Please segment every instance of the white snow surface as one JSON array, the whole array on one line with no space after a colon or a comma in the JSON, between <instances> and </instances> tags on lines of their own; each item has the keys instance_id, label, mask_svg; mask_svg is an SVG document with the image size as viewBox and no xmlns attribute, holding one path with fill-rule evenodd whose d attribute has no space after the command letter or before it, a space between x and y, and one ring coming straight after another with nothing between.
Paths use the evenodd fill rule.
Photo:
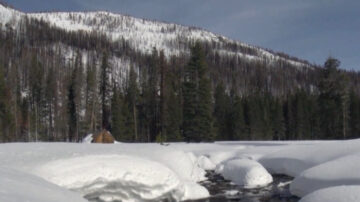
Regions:
<instances>
[{"instance_id":1,"label":"white snow surface","mask_svg":"<svg viewBox=\"0 0 360 202\"><path fill-rule=\"evenodd\" d=\"M360 186L335 186L337 187L332 187L316 191L306 196L299 201L300 202L359 202L360 200Z\"/></svg>"},{"instance_id":2,"label":"white snow surface","mask_svg":"<svg viewBox=\"0 0 360 202\"><path fill-rule=\"evenodd\" d=\"M360 185L360 154L356 155L347 156L334 160L324 163L306 170L296 177L290 187L292 193L298 196L304 196L316 190L334 186L349 185Z\"/></svg>"},{"instance_id":3,"label":"white snow surface","mask_svg":"<svg viewBox=\"0 0 360 202\"><path fill-rule=\"evenodd\" d=\"M122 199L126 197L127 200L135 199L148 200L155 200L165 196L170 195L179 201L184 194L183 185L181 181L173 171L159 163L142 158L126 155L91 155L52 161L36 169L35 173L47 180L62 187L69 189L77 190L84 195L103 191L103 195L112 195L112 198Z\"/></svg>"},{"instance_id":4,"label":"white snow surface","mask_svg":"<svg viewBox=\"0 0 360 202\"><path fill-rule=\"evenodd\" d=\"M70 201L85 202L88 201L84 199L79 195L71 191L64 189L33 175L12 169L0 168L0 201L3 202L58 202Z\"/></svg>"},{"instance_id":5,"label":"white snow surface","mask_svg":"<svg viewBox=\"0 0 360 202\"><path fill-rule=\"evenodd\" d=\"M13 144L0 144L0 158L1 164L0 168L13 169L17 169L32 176L37 176L45 180L49 183L60 186L65 190L73 190L79 193L79 196L87 196L88 199L95 195L106 201L112 201L116 200L131 201L158 200L162 198L171 198L178 201L182 200L202 198L209 196L208 190L196 183L205 179L205 171L197 166L189 153L182 151L154 144L87 144L53 143L13 143ZM0 169L0 174L4 172Z\"/></svg>"},{"instance_id":6,"label":"white snow surface","mask_svg":"<svg viewBox=\"0 0 360 202\"><path fill-rule=\"evenodd\" d=\"M284 174L296 177L290 186L293 194L303 197L303 201L319 201L330 192L337 197L335 201L340 202L357 201L358 192L360 184L360 140L350 140L346 141L288 141L252 142L248 141L236 142L225 142L190 144L182 143L171 143L167 146L162 146L158 144L129 144L125 143L113 144L47 143L20 143L0 144L0 197L0 201L25 201L24 198L38 202L49 201L46 196L35 194L44 189L43 193L53 196L53 201L64 201L62 197L66 197L69 202L82 200L81 197L91 198L99 197L105 201L112 201L116 200L131 201L156 200L163 198L171 198L178 201L190 199L203 198L209 196L209 192L197 183L205 179L205 169L218 169L228 179L235 183L247 186L246 182L250 179L267 179L247 184L260 186L269 183L270 178L266 170L272 173ZM247 178L245 173L249 173L257 177ZM31 188L25 190L24 185Z\"/></svg>"},{"instance_id":7,"label":"white snow surface","mask_svg":"<svg viewBox=\"0 0 360 202\"><path fill-rule=\"evenodd\" d=\"M217 166L216 172L222 175L226 179L230 180L236 184L244 187L245 188L252 188L263 187L267 185L273 181L272 177L261 164L253 160L247 159L234 159L236 160L231 160Z\"/></svg>"}]
</instances>

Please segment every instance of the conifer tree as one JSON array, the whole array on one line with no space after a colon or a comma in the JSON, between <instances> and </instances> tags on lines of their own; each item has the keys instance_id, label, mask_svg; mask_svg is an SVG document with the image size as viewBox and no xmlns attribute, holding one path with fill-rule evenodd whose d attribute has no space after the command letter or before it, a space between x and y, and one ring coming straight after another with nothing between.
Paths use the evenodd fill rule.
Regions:
<instances>
[{"instance_id":1,"label":"conifer tree","mask_svg":"<svg viewBox=\"0 0 360 202\"><path fill-rule=\"evenodd\" d=\"M169 71L167 71L167 75L165 79L165 85L167 88L167 92L166 109L167 118L166 122L167 140L168 141L182 141L183 139L182 135L180 130L182 122L182 104L181 106L182 100L181 91L180 76L177 75L175 71L179 68L174 66L171 70L169 65Z\"/></svg>"},{"instance_id":2,"label":"conifer tree","mask_svg":"<svg viewBox=\"0 0 360 202\"><path fill-rule=\"evenodd\" d=\"M55 76L56 78L55 72L53 68L50 68L48 75L47 74L46 85L45 93L46 99L46 106L48 117L48 127L47 131L48 135L48 141L54 140L55 136L54 135L54 111L56 103L56 94L57 88L56 81Z\"/></svg>"},{"instance_id":3,"label":"conifer tree","mask_svg":"<svg viewBox=\"0 0 360 202\"><path fill-rule=\"evenodd\" d=\"M84 108L84 81L85 81L84 74L84 70L82 60L82 54L78 51L75 58L74 67L74 83L75 99L75 103L77 111L76 115L77 117L78 122L77 127L78 135L85 133L83 132L84 126L83 128L84 122L83 118L80 113ZM84 137L77 137L82 139Z\"/></svg>"},{"instance_id":4,"label":"conifer tree","mask_svg":"<svg viewBox=\"0 0 360 202\"><path fill-rule=\"evenodd\" d=\"M196 138L198 130L197 132L196 128L197 126L195 123L195 119L197 107L197 72L195 64L193 64L198 59L194 57L196 56L192 56L191 60L187 66L185 68L185 72L183 86L183 94L182 92L183 98L183 134L186 141L192 141L196 140L200 141L200 138Z\"/></svg>"},{"instance_id":5,"label":"conifer tree","mask_svg":"<svg viewBox=\"0 0 360 202\"><path fill-rule=\"evenodd\" d=\"M166 83L167 75L167 66L165 56L163 51L160 51L159 59L160 73L160 132L159 134L160 138L160 142L162 143L167 140L167 121L169 117L167 105L168 96L168 92Z\"/></svg>"},{"instance_id":6,"label":"conifer tree","mask_svg":"<svg viewBox=\"0 0 360 202\"><path fill-rule=\"evenodd\" d=\"M257 95L253 95L246 100L246 112L248 125L249 131L248 129L249 135L249 139L252 140L257 140L261 139L264 135L263 133L263 129L265 128L263 120L264 113L263 115L263 109L264 105L263 100L259 94L255 94Z\"/></svg>"},{"instance_id":7,"label":"conifer tree","mask_svg":"<svg viewBox=\"0 0 360 202\"><path fill-rule=\"evenodd\" d=\"M214 126L216 131L216 135L218 140L226 140L230 138L228 132L228 127L227 123L229 112L229 105L230 105L228 96L225 91L224 85L221 83L219 83L216 88L215 90L214 97L215 102L214 105Z\"/></svg>"},{"instance_id":8,"label":"conifer tree","mask_svg":"<svg viewBox=\"0 0 360 202\"><path fill-rule=\"evenodd\" d=\"M0 142L7 142L12 140L11 134L14 122L13 119L13 115L11 114L10 105L11 107L10 98L10 91L6 84L5 78L2 65L0 62Z\"/></svg>"},{"instance_id":9,"label":"conifer tree","mask_svg":"<svg viewBox=\"0 0 360 202\"><path fill-rule=\"evenodd\" d=\"M349 115L350 119L349 124L349 133L350 131L349 137L352 138L356 138L360 136L360 100L359 96L357 96L353 88L350 93L349 102L349 107L350 111Z\"/></svg>"},{"instance_id":10,"label":"conifer tree","mask_svg":"<svg viewBox=\"0 0 360 202\"><path fill-rule=\"evenodd\" d=\"M113 92L113 96L111 102L111 118L112 122L111 123L111 132L115 139L118 140L123 140L126 138L123 138L124 135L124 131L127 126L125 125L125 121L122 109L123 104L122 97L120 90L115 86Z\"/></svg>"},{"instance_id":11,"label":"conifer tree","mask_svg":"<svg viewBox=\"0 0 360 202\"><path fill-rule=\"evenodd\" d=\"M209 78L209 73L207 67L203 50L200 43L198 41L191 50L191 57L189 62L185 69L184 81L183 86L183 98L184 102L183 111L183 130L184 136L187 141L193 141L198 142L204 140L210 141L214 139L214 135L212 125L212 105L211 86Z\"/></svg>"},{"instance_id":12,"label":"conifer tree","mask_svg":"<svg viewBox=\"0 0 360 202\"><path fill-rule=\"evenodd\" d=\"M272 129L273 139L276 140L283 140L285 137L285 125L284 121L283 108L281 103L278 99L274 99L271 106L270 113L272 124Z\"/></svg>"},{"instance_id":13,"label":"conifer tree","mask_svg":"<svg viewBox=\"0 0 360 202\"><path fill-rule=\"evenodd\" d=\"M88 64L86 71L86 81L85 98L86 112L85 110L86 123L87 127L86 125L87 132L91 133L95 132L97 128L97 124L96 115L98 103L98 93L97 88L98 90L97 79L97 70L95 65L95 61L92 61L92 62Z\"/></svg>"},{"instance_id":14,"label":"conifer tree","mask_svg":"<svg viewBox=\"0 0 360 202\"><path fill-rule=\"evenodd\" d=\"M320 126L321 130L322 138L346 138L348 113L348 93L347 80L342 73L338 69L340 62L336 59L332 58L328 58L325 63L324 68L322 72L322 77L319 84L319 89L320 93L319 97L320 115Z\"/></svg>"},{"instance_id":15,"label":"conifer tree","mask_svg":"<svg viewBox=\"0 0 360 202\"><path fill-rule=\"evenodd\" d=\"M77 117L77 112L75 100L75 71L74 71L71 76L70 84L68 88L68 116L69 114L68 121L68 139L70 142L74 141L78 141L78 135L77 126L78 122Z\"/></svg>"},{"instance_id":16,"label":"conifer tree","mask_svg":"<svg viewBox=\"0 0 360 202\"><path fill-rule=\"evenodd\" d=\"M38 141L38 136L40 128L40 115L42 111L42 104L44 91L43 87L44 74L43 67L40 62L39 62L36 54L33 54L30 66L29 80L30 84L31 100L32 107L31 108L33 112L33 124L35 136L35 141Z\"/></svg>"},{"instance_id":17,"label":"conifer tree","mask_svg":"<svg viewBox=\"0 0 360 202\"><path fill-rule=\"evenodd\" d=\"M246 139L247 135L245 119L244 114L244 109L243 103L240 97L239 96L235 96L235 98L233 98L232 109L229 115L230 115L229 120L230 121L229 128L231 136L231 140L242 140Z\"/></svg>"},{"instance_id":18,"label":"conifer tree","mask_svg":"<svg viewBox=\"0 0 360 202\"><path fill-rule=\"evenodd\" d=\"M137 107L139 92L137 81L137 74L135 71L133 66L131 66L128 78L128 82L126 92L126 99L125 97L126 103L126 108L128 108L123 111L125 114L126 124L128 128L129 129L126 130L130 132L126 135L131 135L131 140L134 141L138 141L138 127L137 123L138 119L137 114Z\"/></svg>"},{"instance_id":19,"label":"conifer tree","mask_svg":"<svg viewBox=\"0 0 360 202\"><path fill-rule=\"evenodd\" d=\"M148 68L145 68L142 73L142 104L143 108L142 110L145 128L146 138L149 141L155 141L156 138L159 132L160 117L159 89L160 84L161 82L160 73L160 63L158 51L154 48L151 55L148 59ZM159 82L160 79L160 83Z\"/></svg>"},{"instance_id":20,"label":"conifer tree","mask_svg":"<svg viewBox=\"0 0 360 202\"><path fill-rule=\"evenodd\" d=\"M110 96L111 89L110 84L110 80L109 76L111 72L110 66L108 60L108 53L104 52L103 56L100 71L101 69L100 76L100 90L102 118L102 128L108 130L110 129L110 103L109 103L111 94Z\"/></svg>"}]
</instances>

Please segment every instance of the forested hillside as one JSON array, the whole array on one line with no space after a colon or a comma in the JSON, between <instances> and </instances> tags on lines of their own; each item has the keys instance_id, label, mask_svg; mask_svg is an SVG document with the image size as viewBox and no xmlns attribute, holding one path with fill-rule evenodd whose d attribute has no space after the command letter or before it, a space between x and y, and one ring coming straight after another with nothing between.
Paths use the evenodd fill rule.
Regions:
<instances>
[{"instance_id":1,"label":"forested hillside","mask_svg":"<svg viewBox=\"0 0 360 202\"><path fill-rule=\"evenodd\" d=\"M48 13L26 14L0 5L0 142L19 141L80 141L85 135L105 129L110 130L118 141L137 142L170 141L258 140L319 139L333 139L352 138L360 136L360 96L359 81L360 77L358 72L347 72L339 69L340 62L331 57L325 62L324 67L313 65L303 60L231 40L201 29L141 19L103 12L75 13Z\"/></svg>"}]
</instances>

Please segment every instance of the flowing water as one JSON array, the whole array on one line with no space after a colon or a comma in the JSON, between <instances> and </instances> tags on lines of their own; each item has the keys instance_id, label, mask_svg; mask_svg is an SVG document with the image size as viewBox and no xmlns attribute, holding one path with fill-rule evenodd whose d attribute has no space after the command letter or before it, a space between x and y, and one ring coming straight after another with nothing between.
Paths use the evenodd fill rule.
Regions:
<instances>
[{"instance_id":1,"label":"flowing water","mask_svg":"<svg viewBox=\"0 0 360 202\"><path fill-rule=\"evenodd\" d=\"M210 198L193 201L190 202L295 202L299 201L299 198L292 195L289 190L289 186L293 178L283 175L273 175L274 182L265 187L253 189L245 189L234 184L229 181L225 180L221 175L216 174L212 171L208 171L207 176L208 180L200 183L208 189L211 195Z\"/></svg>"}]
</instances>

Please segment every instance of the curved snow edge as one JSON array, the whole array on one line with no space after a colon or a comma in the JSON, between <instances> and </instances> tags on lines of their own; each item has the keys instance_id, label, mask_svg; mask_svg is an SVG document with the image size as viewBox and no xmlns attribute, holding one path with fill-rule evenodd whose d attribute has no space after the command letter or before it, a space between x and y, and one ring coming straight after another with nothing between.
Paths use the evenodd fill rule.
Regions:
<instances>
[{"instance_id":1,"label":"curved snow edge","mask_svg":"<svg viewBox=\"0 0 360 202\"><path fill-rule=\"evenodd\" d=\"M262 165L256 161L248 159L234 159L236 160L231 160L217 166L216 172L222 175L225 179L230 180L238 185L243 186L248 189L262 187L266 186L271 183L272 183L273 179L272 177Z\"/></svg>"},{"instance_id":2,"label":"curved snow edge","mask_svg":"<svg viewBox=\"0 0 360 202\"><path fill-rule=\"evenodd\" d=\"M98 197L106 201L114 200L114 199L123 201L134 200L157 200L166 198L170 198L176 200L183 200L204 198L209 196L209 192L203 187L193 182L189 182L181 180L178 175L166 166L155 161L127 155L89 155L79 157L67 158L49 162L37 168L35 174L43 178L48 181L65 188L74 190L89 198L94 197Z\"/></svg>"}]
</instances>

